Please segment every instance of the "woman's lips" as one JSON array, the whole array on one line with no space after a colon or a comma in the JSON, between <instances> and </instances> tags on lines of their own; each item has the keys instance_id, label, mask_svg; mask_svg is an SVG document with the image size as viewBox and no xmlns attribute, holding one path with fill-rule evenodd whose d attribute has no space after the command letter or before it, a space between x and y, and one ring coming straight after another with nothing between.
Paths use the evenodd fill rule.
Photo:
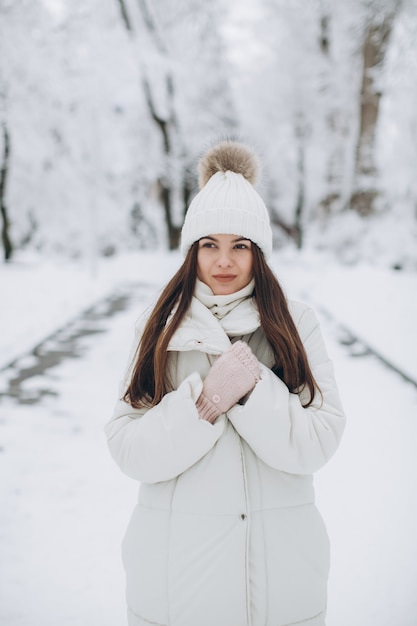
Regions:
<instances>
[{"instance_id":1,"label":"woman's lips","mask_svg":"<svg viewBox=\"0 0 417 626\"><path fill-rule=\"evenodd\" d=\"M236 275L227 275L221 274L223 275L213 275L213 278L216 280L220 282L229 282L235 279L236 277Z\"/></svg>"}]
</instances>

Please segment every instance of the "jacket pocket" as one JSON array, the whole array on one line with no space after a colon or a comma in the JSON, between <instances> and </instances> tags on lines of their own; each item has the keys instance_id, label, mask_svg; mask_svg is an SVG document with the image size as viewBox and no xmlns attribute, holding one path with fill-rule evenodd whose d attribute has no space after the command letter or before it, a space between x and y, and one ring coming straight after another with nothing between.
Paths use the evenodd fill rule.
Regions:
<instances>
[{"instance_id":1,"label":"jacket pocket","mask_svg":"<svg viewBox=\"0 0 417 626\"><path fill-rule=\"evenodd\" d=\"M149 509L137 505L130 520L122 545L122 559L126 574L126 591L128 608L135 614L150 623L163 624L168 624L167 564L170 515L169 511Z\"/></svg>"},{"instance_id":2,"label":"jacket pocket","mask_svg":"<svg viewBox=\"0 0 417 626\"><path fill-rule=\"evenodd\" d=\"M327 597L327 583L330 560L330 552L328 536L322 519L314 504L273 510L265 512L264 527L267 553L268 609L267 625L303 623L325 612Z\"/></svg>"}]
</instances>

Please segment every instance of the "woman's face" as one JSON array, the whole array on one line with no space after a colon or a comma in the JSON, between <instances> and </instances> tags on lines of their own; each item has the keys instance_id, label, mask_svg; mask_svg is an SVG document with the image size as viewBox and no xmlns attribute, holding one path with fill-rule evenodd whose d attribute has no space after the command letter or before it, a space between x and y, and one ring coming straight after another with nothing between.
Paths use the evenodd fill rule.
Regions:
<instances>
[{"instance_id":1,"label":"woman's face","mask_svg":"<svg viewBox=\"0 0 417 626\"><path fill-rule=\"evenodd\" d=\"M197 275L200 280L210 287L215 295L226 295L234 293L246 286L252 280L253 262L252 244L250 240L235 235L217 234L204 237L199 240Z\"/></svg>"}]
</instances>

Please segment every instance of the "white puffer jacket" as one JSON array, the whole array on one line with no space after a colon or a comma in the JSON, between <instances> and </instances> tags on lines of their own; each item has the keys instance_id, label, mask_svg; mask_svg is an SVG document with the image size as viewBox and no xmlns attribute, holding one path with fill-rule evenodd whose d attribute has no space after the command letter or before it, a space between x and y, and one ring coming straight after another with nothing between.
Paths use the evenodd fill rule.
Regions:
<instances>
[{"instance_id":1,"label":"white puffer jacket","mask_svg":"<svg viewBox=\"0 0 417 626\"><path fill-rule=\"evenodd\" d=\"M290 310L306 350L313 373L321 390L310 407L302 408L303 397L289 392L286 386L270 369L272 362L271 351L260 326L245 335L245 321L239 319L239 305L232 313L243 331L242 336L261 363L261 379L244 405L236 405L213 425L199 418L195 404L213 359L230 347L230 341L219 322L201 302L194 297L189 313L170 343L172 373L176 375L176 390L168 393L158 405L149 410L136 410L122 400L117 403L112 419L106 426L109 448L116 462L125 473L141 482L138 503L133 513L123 544L123 560L126 571L129 624L133 626L250 626L324 626L329 558L328 538L323 522L315 506L312 473L321 468L335 452L344 429L345 422L330 362L323 343L317 319L311 309L299 303L290 303Z\"/></svg>"}]
</instances>

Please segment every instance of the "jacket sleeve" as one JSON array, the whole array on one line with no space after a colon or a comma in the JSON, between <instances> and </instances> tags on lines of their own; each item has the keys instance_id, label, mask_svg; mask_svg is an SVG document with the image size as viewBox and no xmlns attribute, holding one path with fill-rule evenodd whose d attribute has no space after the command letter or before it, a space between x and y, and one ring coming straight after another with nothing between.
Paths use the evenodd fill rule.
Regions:
<instances>
[{"instance_id":1,"label":"jacket sleeve","mask_svg":"<svg viewBox=\"0 0 417 626\"><path fill-rule=\"evenodd\" d=\"M235 405L227 414L234 427L259 458L273 468L293 474L310 474L321 468L329 459L338 447L345 425L345 419L334 376L332 363L328 358L317 319L312 309L307 309L300 320L298 330L308 357L310 366L321 393L316 392L313 402L307 409L301 405L309 397L308 390L300 394L290 393L284 382L280 379L267 367L261 364L261 378L244 405Z\"/></svg>"},{"instance_id":2,"label":"jacket sleeve","mask_svg":"<svg viewBox=\"0 0 417 626\"><path fill-rule=\"evenodd\" d=\"M124 473L142 482L154 483L171 479L182 473L206 454L214 445L223 432L225 420L224 416L213 425L199 417L195 402L202 390L202 381L200 375L196 372L189 375L176 390L166 394L159 404L149 409L135 409L122 399L117 402L111 420L105 425L105 432L110 451L114 459ZM120 387L122 397L126 386L126 376ZM126 375L129 375L130 367Z\"/></svg>"}]
</instances>

